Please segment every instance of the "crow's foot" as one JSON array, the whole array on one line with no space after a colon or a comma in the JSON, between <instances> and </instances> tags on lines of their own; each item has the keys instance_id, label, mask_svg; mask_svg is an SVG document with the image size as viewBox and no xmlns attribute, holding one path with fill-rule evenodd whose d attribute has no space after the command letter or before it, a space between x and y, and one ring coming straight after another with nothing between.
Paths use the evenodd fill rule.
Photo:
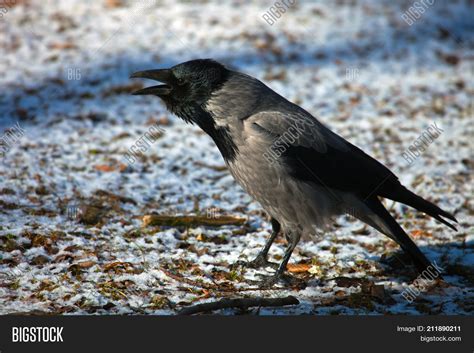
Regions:
<instances>
[{"instance_id":1,"label":"crow's foot","mask_svg":"<svg viewBox=\"0 0 474 353\"><path fill-rule=\"evenodd\" d=\"M239 266L251 268L256 269L270 267L276 269L278 266L278 264L269 261L263 256L259 254L254 260L250 261L244 261L240 260L236 262L233 266Z\"/></svg>"},{"instance_id":2,"label":"crow's foot","mask_svg":"<svg viewBox=\"0 0 474 353\"><path fill-rule=\"evenodd\" d=\"M299 289L303 289L307 286L306 281L299 278L283 273L281 274L277 273L270 276L259 276L263 279L259 282L259 287L263 289L272 287L276 284L281 281L286 285L293 288Z\"/></svg>"}]
</instances>

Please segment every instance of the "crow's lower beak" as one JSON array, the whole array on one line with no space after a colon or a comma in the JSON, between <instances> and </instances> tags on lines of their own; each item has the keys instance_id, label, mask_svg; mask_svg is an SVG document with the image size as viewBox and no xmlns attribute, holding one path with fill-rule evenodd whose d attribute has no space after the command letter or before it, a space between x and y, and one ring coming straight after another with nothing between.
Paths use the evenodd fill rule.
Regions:
<instances>
[{"instance_id":1,"label":"crow's lower beak","mask_svg":"<svg viewBox=\"0 0 474 353\"><path fill-rule=\"evenodd\" d=\"M134 95L154 95L161 96L171 94L172 88L168 83L171 81L172 75L171 71L168 69L159 69L155 70L149 70L136 72L131 75L130 78L145 78L154 80L159 81L166 84L154 86L144 88L139 90L132 93Z\"/></svg>"}]
</instances>

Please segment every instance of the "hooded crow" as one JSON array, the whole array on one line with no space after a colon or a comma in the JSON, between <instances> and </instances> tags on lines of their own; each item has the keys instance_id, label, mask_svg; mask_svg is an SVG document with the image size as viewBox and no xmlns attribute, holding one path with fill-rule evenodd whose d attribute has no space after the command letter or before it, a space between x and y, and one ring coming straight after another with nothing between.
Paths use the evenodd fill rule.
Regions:
<instances>
[{"instance_id":1,"label":"hooded crow","mask_svg":"<svg viewBox=\"0 0 474 353\"><path fill-rule=\"evenodd\" d=\"M457 230L448 220L457 222L454 216L405 188L394 174L385 166L329 129L304 109L282 97L256 78L230 69L212 59L198 59L179 64L171 68L136 72L130 77L151 79L164 83L136 91L134 95L155 95L163 100L168 110L188 123L196 124L212 138L221 153L230 172L236 180L270 215L273 231L264 248L254 260L247 264L252 267L273 266L277 268L275 274L264 279L264 286L271 285L281 279L290 279L285 270L292 253L301 238L313 236L326 227L335 216L346 214L354 216L397 242L410 257L419 270L423 271L430 265L429 261L381 203L380 197L403 203L429 215L453 229ZM289 244L279 265L267 262L268 252L274 240L280 231L285 235Z\"/></svg>"}]
</instances>

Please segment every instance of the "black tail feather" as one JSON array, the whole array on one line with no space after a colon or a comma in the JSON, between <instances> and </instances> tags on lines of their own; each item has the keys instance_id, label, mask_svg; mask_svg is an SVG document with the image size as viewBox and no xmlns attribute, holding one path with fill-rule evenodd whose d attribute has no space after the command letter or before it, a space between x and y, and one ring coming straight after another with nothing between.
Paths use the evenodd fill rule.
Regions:
<instances>
[{"instance_id":1,"label":"black tail feather","mask_svg":"<svg viewBox=\"0 0 474 353\"><path fill-rule=\"evenodd\" d=\"M399 202L403 203L429 215L457 232L457 228L452 224L445 220L444 217L454 222L458 223L455 217L451 214L443 210L437 206L421 197L410 191L400 184L400 186L394 190L393 189L387 190L382 190L380 196Z\"/></svg>"},{"instance_id":2,"label":"black tail feather","mask_svg":"<svg viewBox=\"0 0 474 353\"><path fill-rule=\"evenodd\" d=\"M365 203L375 215L373 221L368 223L397 242L402 248L412 259L415 265L420 272L421 273L431 265L430 262L417 246L385 208L377 197L375 196L365 201Z\"/></svg>"}]
</instances>

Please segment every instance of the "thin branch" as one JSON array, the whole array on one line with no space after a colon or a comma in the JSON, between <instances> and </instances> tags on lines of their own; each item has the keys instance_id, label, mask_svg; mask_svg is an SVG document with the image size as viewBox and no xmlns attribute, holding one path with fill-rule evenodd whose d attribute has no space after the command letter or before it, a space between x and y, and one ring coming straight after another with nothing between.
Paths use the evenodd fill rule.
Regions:
<instances>
[{"instance_id":1,"label":"thin branch","mask_svg":"<svg viewBox=\"0 0 474 353\"><path fill-rule=\"evenodd\" d=\"M162 267L160 269L164 274L173 279L179 282L187 284L191 286L216 292L221 293L229 293L246 292L269 291L273 291L293 289L289 286L266 288L253 287L247 288L238 288L232 287L232 288L220 286L217 282L212 283L214 284L197 281L184 277L180 274L175 273Z\"/></svg>"},{"instance_id":2,"label":"thin branch","mask_svg":"<svg viewBox=\"0 0 474 353\"><path fill-rule=\"evenodd\" d=\"M221 309L233 308L246 309L252 307L278 307L290 305L296 305L300 303L296 298L292 296L281 298L265 298L261 297L251 298L243 298L229 299L225 298L215 302L199 304L182 309L177 315L192 315L197 313L208 312Z\"/></svg>"},{"instance_id":3,"label":"thin branch","mask_svg":"<svg viewBox=\"0 0 474 353\"><path fill-rule=\"evenodd\" d=\"M204 216L179 216L157 215L152 214L143 216L142 222L144 227L149 226L187 226L185 227L194 226L214 226L237 225L242 225L246 222L245 218L230 216L221 216L213 218Z\"/></svg>"}]
</instances>

